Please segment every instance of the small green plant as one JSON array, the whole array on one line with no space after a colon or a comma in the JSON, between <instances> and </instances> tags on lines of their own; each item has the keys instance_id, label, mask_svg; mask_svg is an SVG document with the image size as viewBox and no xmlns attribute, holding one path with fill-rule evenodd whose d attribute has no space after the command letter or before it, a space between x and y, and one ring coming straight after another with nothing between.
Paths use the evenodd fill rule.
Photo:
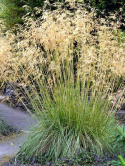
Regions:
<instances>
[{"instance_id":1,"label":"small green plant","mask_svg":"<svg viewBox=\"0 0 125 166\"><path fill-rule=\"evenodd\" d=\"M9 133L9 128L8 130L7 126L4 121L0 118L0 136L3 135L8 135Z\"/></svg>"},{"instance_id":2,"label":"small green plant","mask_svg":"<svg viewBox=\"0 0 125 166\"><path fill-rule=\"evenodd\" d=\"M115 134L114 132L115 141L114 144L115 142L115 147L118 147L124 150L125 148L125 125L120 125L122 126L118 126L116 129Z\"/></svg>"},{"instance_id":3,"label":"small green plant","mask_svg":"<svg viewBox=\"0 0 125 166\"><path fill-rule=\"evenodd\" d=\"M113 160L111 163L112 166L125 166L125 159L120 155L118 155L118 157L120 160L121 161L117 160Z\"/></svg>"}]
</instances>

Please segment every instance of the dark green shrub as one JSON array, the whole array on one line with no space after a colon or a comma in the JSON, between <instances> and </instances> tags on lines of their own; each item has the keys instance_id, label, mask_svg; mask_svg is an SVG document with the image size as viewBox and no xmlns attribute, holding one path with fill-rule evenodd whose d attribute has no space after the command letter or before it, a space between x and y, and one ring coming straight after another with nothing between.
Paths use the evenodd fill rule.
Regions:
<instances>
[{"instance_id":1,"label":"dark green shrub","mask_svg":"<svg viewBox=\"0 0 125 166\"><path fill-rule=\"evenodd\" d=\"M26 14L26 13L30 11L29 10L33 12L34 7L42 7L44 3L44 0L4 0L0 1L0 18L3 18L5 22L5 24L8 29L12 28L15 24L19 23L23 23L22 16ZM29 7L28 11L27 11L22 7L25 5L29 6ZM53 3L57 1L58 0L50 0L50 3Z\"/></svg>"},{"instance_id":2,"label":"dark green shrub","mask_svg":"<svg viewBox=\"0 0 125 166\"><path fill-rule=\"evenodd\" d=\"M22 17L24 13L24 9L21 7L24 5L21 1L11 0L4 0L3 2L2 0L2 5L1 9L0 18L4 19L6 27L8 28L12 28L15 24L19 23L23 23L22 22L21 16Z\"/></svg>"},{"instance_id":3,"label":"dark green shrub","mask_svg":"<svg viewBox=\"0 0 125 166\"><path fill-rule=\"evenodd\" d=\"M109 1L105 0L85 0L85 3L90 3L90 5L96 8L101 10L104 9L108 11L112 11L118 9L118 10L122 7L123 7L124 2L125 4L125 0L107 0Z\"/></svg>"}]
</instances>

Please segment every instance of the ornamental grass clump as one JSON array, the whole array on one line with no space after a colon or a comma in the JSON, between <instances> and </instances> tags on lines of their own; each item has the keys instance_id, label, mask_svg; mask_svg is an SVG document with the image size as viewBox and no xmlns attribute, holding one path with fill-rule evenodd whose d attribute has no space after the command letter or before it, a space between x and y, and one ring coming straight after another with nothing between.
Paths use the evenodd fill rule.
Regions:
<instances>
[{"instance_id":1,"label":"ornamental grass clump","mask_svg":"<svg viewBox=\"0 0 125 166\"><path fill-rule=\"evenodd\" d=\"M25 39L32 39L31 45L24 50L25 58L33 55L33 58L38 64L31 67L32 63L28 65L28 70L29 72L35 68L35 72L32 72L32 85L25 89L27 95L30 100L38 121L38 125L33 129L28 139L20 150L20 154L24 157L23 160L29 160L33 158L37 159L42 163L45 161L55 161L59 158L68 157L68 158L73 157L85 151L85 150L90 151L92 150L98 153L109 152L113 152L112 144L113 140L110 136L116 126L115 113L115 107L110 103L109 96L117 86L116 82L120 77L124 75L125 70L122 62L124 61L124 47L118 43L117 36L114 36L114 29L106 25L102 25L95 21L93 17L94 13L89 13L81 8L77 8L74 15L66 10L55 11L53 12L46 11L43 16L45 19L40 26L37 21L31 28L26 35L30 35ZM36 57L35 56L34 52L30 53L37 47Z\"/></svg>"},{"instance_id":2,"label":"ornamental grass clump","mask_svg":"<svg viewBox=\"0 0 125 166\"><path fill-rule=\"evenodd\" d=\"M35 111L37 116L38 124L31 132L29 137L21 149L20 154L26 156L22 159L29 160L36 157L39 162L48 161L57 161L59 158L68 157L68 158L76 156L80 153L83 153L85 150L88 151L92 150L99 154L105 152L113 152L110 135L113 131L115 127L115 117L110 103L107 98L108 91L104 90L103 87L99 86L99 91L94 90L90 84L89 80L87 81L82 80L77 77L74 82L74 72L71 65L67 66L66 71L63 68L62 76L58 80L54 80L54 85L50 85L50 82L46 82L46 80L38 80L37 82L39 86L40 93L38 94L37 90L32 90L32 96L27 92L29 96L30 100Z\"/></svg>"},{"instance_id":3,"label":"ornamental grass clump","mask_svg":"<svg viewBox=\"0 0 125 166\"><path fill-rule=\"evenodd\" d=\"M80 61L84 60L84 65L86 65L86 72L89 72L93 66L90 64L96 64L97 58L100 62L100 66L104 63L108 69L108 73L115 74L118 78L125 75L125 55L124 57L125 48L124 41L119 43L119 38L123 33L118 30L120 23L118 20L115 20L115 15L110 17L114 17L114 21L108 22L109 18L103 19L105 18L97 18L94 9L90 12L87 11L83 4L78 4L70 3L65 7L61 4L57 4L56 3L54 7L58 9L52 11L46 8L40 9L38 8L37 14L41 13L42 9L42 15L37 19L34 18L31 13L30 13L23 17L24 21L24 26L18 26L10 32L9 31L0 39L1 43L0 48L0 62L2 62L0 66L0 71L1 79L12 82L19 82L19 77L21 83L31 84L30 83L28 78L34 74L37 78L41 76L40 71L40 65L44 66L46 63L50 64L53 59L53 55L56 55L56 51L60 54L60 58L64 59L67 53L74 56L76 52L80 55L78 59L80 64ZM102 57L102 60L97 56ZM85 56L81 56L82 53Z\"/></svg>"},{"instance_id":4,"label":"ornamental grass clump","mask_svg":"<svg viewBox=\"0 0 125 166\"><path fill-rule=\"evenodd\" d=\"M20 153L22 157L22 160L38 159L42 164L45 161L55 161L59 158L68 157L68 158L73 157L86 150L89 151L93 150L98 153L113 152L112 144L113 140L110 136L117 124L115 118L116 104L112 104L110 100L110 96L115 89L118 89L117 83L125 75L125 68L124 64L125 60L125 50L124 43L119 44L118 40L117 31L118 26L114 21L113 26L108 24L105 19L96 19L94 11L89 12L81 5L73 6L75 5L69 2L69 7L64 8L60 5L57 10L52 11L48 10L43 10L43 16L39 17L37 20L29 19L25 15L25 28L20 26L16 35L9 34L8 36L12 36L10 43L12 50L9 51L13 53L11 60L10 58L8 68L6 65L5 73L8 77L2 79L8 79L11 81L17 81L25 90L26 95L30 102L35 113L28 110L38 120L38 125L32 130L28 139L21 148Z\"/></svg>"}]
</instances>

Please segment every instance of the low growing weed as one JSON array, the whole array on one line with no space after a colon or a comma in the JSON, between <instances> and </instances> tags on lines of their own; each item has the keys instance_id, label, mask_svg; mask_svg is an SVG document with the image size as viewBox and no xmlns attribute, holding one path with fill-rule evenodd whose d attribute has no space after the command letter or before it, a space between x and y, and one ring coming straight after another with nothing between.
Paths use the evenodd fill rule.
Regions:
<instances>
[{"instance_id":1,"label":"low growing weed","mask_svg":"<svg viewBox=\"0 0 125 166\"><path fill-rule=\"evenodd\" d=\"M8 135L10 132L7 125L6 125L4 121L0 118L0 136L4 135Z\"/></svg>"}]
</instances>

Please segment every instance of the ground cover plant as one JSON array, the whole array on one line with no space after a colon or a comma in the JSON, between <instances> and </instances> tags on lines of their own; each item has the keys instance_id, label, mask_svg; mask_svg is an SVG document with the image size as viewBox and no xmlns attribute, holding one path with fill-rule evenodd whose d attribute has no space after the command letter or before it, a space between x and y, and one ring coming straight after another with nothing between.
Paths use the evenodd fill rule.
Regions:
<instances>
[{"instance_id":1,"label":"ground cover plant","mask_svg":"<svg viewBox=\"0 0 125 166\"><path fill-rule=\"evenodd\" d=\"M125 63L125 51L124 42L119 42L118 29L117 31L118 26L115 21L111 24L104 19L96 19L94 11L88 12L83 5L72 3L67 4L72 8L72 11L66 8L62 8L62 4L58 4L58 9L54 11L44 9L43 14L41 17L35 20L24 16L25 23L23 27L19 27L15 34L7 32L6 38L1 38L7 45L5 45L0 47L2 66L0 72L5 74L1 74L3 80L6 81L16 82L25 89L25 93L31 103L35 113L33 115L38 121L38 125L32 130L31 134L26 142L22 147L19 153L23 161L30 161L31 158L35 158L41 163L48 161L56 161L60 158L66 157L71 158L83 153L85 150L90 152L92 150L98 154L102 154L106 152L113 153L114 151L112 143L115 139L110 137L117 125L117 121L115 120L116 104L111 102L112 94L113 91L121 87L122 83L120 77L124 78L125 70L124 61ZM41 8L37 11L40 12Z\"/></svg>"},{"instance_id":2,"label":"ground cover plant","mask_svg":"<svg viewBox=\"0 0 125 166\"><path fill-rule=\"evenodd\" d=\"M0 117L0 140L4 138L4 136L7 136L14 133L19 133L20 131L10 126Z\"/></svg>"},{"instance_id":3,"label":"ground cover plant","mask_svg":"<svg viewBox=\"0 0 125 166\"><path fill-rule=\"evenodd\" d=\"M4 134L4 136L9 135L11 131L10 132L10 127L9 129L7 125L0 117L0 139Z\"/></svg>"},{"instance_id":4,"label":"ground cover plant","mask_svg":"<svg viewBox=\"0 0 125 166\"><path fill-rule=\"evenodd\" d=\"M69 166L77 166L75 165L80 166L82 165L87 166L114 166L113 163L115 163L115 164L119 162L118 159L118 154L113 154L113 155L105 153L107 154L100 156L99 156L95 153L94 152L90 152L84 151L86 153L79 154L79 156L76 156L72 158L66 158L58 159L58 161L56 162L51 162L53 161L47 162L46 163L42 165L45 166L64 166L62 165ZM15 157L8 162L2 165L2 166L6 166L11 165L9 166L16 164L16 165L20 165L23 163L16 157ZM35 161L33 157L31 160L31 165L29 163L28 166L29 166L33 165L37 166L41 166L41 164Z\"/></svg>"}]
</instances>

